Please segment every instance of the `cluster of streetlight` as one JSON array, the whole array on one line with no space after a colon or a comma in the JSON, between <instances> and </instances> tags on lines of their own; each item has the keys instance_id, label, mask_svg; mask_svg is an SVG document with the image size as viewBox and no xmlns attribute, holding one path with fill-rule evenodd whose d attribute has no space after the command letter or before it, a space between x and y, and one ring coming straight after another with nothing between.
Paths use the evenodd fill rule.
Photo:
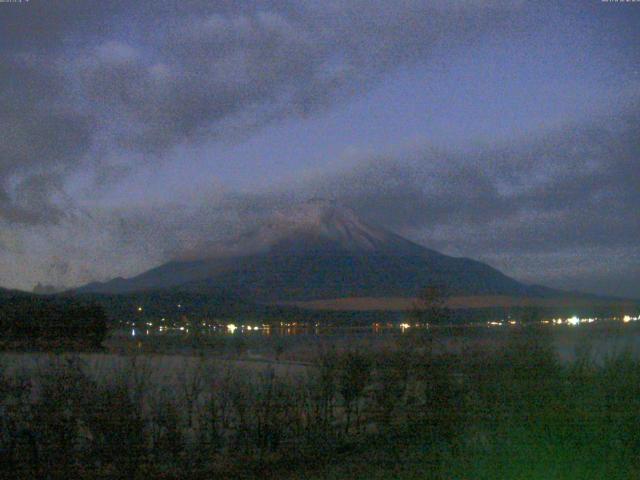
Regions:
<instances>
[{"instance_id":1,"label":"cluster of streetlight","mask_svg":"<svg viewBox=\"0 0 640 480\"><path fill-rule=\"evenodd\" d=\"M555 325L560 325L577 326L583 324L590 324L604 319L589 317L582 318L574 315L565 319L561 318L555 318L548 320L543 320L539 323L546 324ZM640 320L640 315L637 316L625 315L623 317L613 318L609 318L605 320L623 321L623 323L628 323ZM485 322L489 326L495 326L514 325L518 323L514 320L510 320L506 321L491 321Z\"/></svg>"},{"instance_id":2,"label":"cluster of streetlight","mask_svg":"<svg viewBox=\"0 0 640 480\"><path fill-rule=\"evenodd\" d=\"M617 317L604 319L589 317L584 319L574 315L574 316L566 318L556 318L541 320L540 324L560 325L577 326L583 324L590 324L602 320L608 320L621 321L624 323L634 322L640 320L640 315L625 315L621 317ZM260 325L242 325L238 326L233 323L212 325L202 320L202 327L207 327L215 329L220 328L232 334L238 330L243 331L249 331L270 330L270 325L266 324ZM167 332L170 330L176 330L182 332L189 333L189 325L178 326L170 327L165 324L166 318L162 317L160 321L164 324L158 327L158 332ZM490 327L498 327L508 325L517 325L518 321L511 319L497 320L487 321L486 325ZM397 325L403 332L412 327L428 327L429 325L416 324L414 325L404 322ZM292 327L302 326L302 324L295 322L280 322L280 327L284 327L288 329ZM136 333L135 323L131 322L132 329L130 334L135 337ZM153 322L145 322L146 327L153 327ZM144 307L138 306L137 311L142 312ZM373 328L380 327L380 324L375 323ZM149 334L149 328L147 328L145 333ZM177 304L179 309L183 305Z\"/></svg>"}]
</instances>

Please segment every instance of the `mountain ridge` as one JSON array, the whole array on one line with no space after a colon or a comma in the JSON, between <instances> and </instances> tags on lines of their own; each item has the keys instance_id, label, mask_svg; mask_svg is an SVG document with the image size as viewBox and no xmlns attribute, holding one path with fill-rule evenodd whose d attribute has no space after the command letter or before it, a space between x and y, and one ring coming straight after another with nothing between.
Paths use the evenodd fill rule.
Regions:
<instances>
[{"instance_id":1,"label":"mountain ridge","mask_svg":"<svg viewBox=\"0 0 640 480\"><path fill-rule=\"evenodd\" d=\"M321 300L344 297L414 297L424 286L435 285L442 287L449 295L477 295L546 296L563 295L562 291L519 282L487 264L464 257L451 257L408 240L386 229L363 221L355 213L332 202L314 200L288 212L277 212L268 222L258 226L234 243L209 250L198 259L173 260L128 279L119 278L103 283L92 283L75 290L80 293L130 293L139 291L178 288L201 292L217 288L223 288L256 301L266 303Z\"/></svg>"}]
</instances>

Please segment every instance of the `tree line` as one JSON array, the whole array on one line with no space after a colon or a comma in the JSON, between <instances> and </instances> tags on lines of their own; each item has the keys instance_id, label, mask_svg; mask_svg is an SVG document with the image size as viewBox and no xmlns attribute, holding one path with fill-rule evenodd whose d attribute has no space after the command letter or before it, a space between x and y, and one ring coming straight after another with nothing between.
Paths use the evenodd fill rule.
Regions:
<instances>
[{"instance_id":1,"label":"tree line","mask_svg":"<svg viewBox=\"0 0 640 480\"><path fill-rule=\"evenodd\" d=\"M99 348L107 333L107 318L103 308L95 304L78 302L67 298L59 298L41 297L29 295L19 295L0 301L0 332L2 336L2 342L5 346L18 347L36 347L53 348L57 345L63 347Z\"/></svg>"}]
</instances>

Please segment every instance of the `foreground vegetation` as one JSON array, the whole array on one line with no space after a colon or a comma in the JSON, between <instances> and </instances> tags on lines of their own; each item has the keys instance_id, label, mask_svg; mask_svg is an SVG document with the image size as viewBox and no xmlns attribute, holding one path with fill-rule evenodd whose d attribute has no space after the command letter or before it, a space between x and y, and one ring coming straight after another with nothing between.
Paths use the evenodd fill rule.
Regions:
<instances>
[{"instance_id":1,"label":"foreground vegetation","mask_svg":"<svg viewBox=\"0 0 640 480\"><path fill-rule=\"evenodd\" d=\"M268 368L257 372L219 366L203 357L195 362L195 367L178 373L171 388L153 383L144 358L132 356L117 371L96 378L78 356L54 356L35 373L21 374L7 364L0 386L0 467L3 476L13 478L366 478L447 479L640 478L640 362L629 355L617 355L595 365L587 348L582 348L573 364L559 364L544 329L514 331L506 347L498 350L468 349L461 354L439 353L438 340L425 332L402 336L394 347L374 353L364 350L318 352L314 365L298 376L277 374Z\"/></svg>"}]
</instances>

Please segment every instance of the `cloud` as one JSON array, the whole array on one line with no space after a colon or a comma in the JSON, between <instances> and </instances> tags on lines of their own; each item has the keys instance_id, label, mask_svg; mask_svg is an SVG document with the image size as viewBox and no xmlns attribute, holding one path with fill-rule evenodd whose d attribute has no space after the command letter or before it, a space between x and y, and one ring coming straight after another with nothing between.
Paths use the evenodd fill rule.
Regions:
<instances>
[{"instance_id":1,"label":"cloud","mask_svg":"<svg viewBox=\"0 0 640 480\"><path fill-rule=\"evenodd\" d=\"M183 142L244 136L270 122L288 116L307 115L343 99L373 83L383 74L408 63L427 59L438 42L446 40L458 43L473 37L497 22L494 9L478 3L456 8L447 7L441 2L427 3L401 2L393 7L377 2L329 2L326 9L314 4L293 4L265 10L209 12L179 17L164 31L161 39L141 46L144 54L132 46L110 41L89 52L80 72L91 101L106 106L106 123L114 123L122 147L156 154Z\"/></svg>"},{"instance_id":2,"label":"cloud","mask_svg":"<svg viewBox=\"0 0 640 480\"><path fill-rule=\"evenodd\" d=\"M599 249L611 252L636 249L640 226L637 221L637 207L640 197L637 187L639 173L634 166L640 153L640 109L634 107L614 119L597 118L588 123L567 126L560 131L547 132L521 143L480 147L463 152L449 152L426 147L413 148L386 156L363 157L355 165L320 174L280 188L254 192L217 194L205 199L199 204L104 212L100 223L108 225L118 244L152 244L163 259L180 258L219 242L237 239L264 222L270 222L276 212L285 213L312 197L328 198L353 209L366 219L407 235L426 245L452 253L488 258L545 255L564 251L573 252Z\"/></svg>"},{"instance_id":3,"label":"cloud","mask_svg":"<svg viewBox=\"0 0 640 480\"><path fill-rule=\"evenodd\" d=\"M83 156L89 149L94 127L91 117L74 110L61 100L60 93L66 89L63 77L56 67L35 56L27 55L8 54L0 56L0 124L3 140L0 144L0 218L15 223L37 224L57 221L64 213L55 202L62 192L63 177L81 162Z\"/></svg>"},{"instance_id":4,"label":"cloud","mask_svg":"<svg viewBox=\"0 0 640 480\"><path fill-rule=\"evenodd\" d=\"M332 198L352 207L373 221L430 239L440 244L450 242L471 251L541 251L593 245L632 246L640 232L640 224L636 221L640 192L637 187L640 176L637 163L640 153L640 108L636 105L614 118L595 118L583 124L569 125L557 131L540 133L537 137L506 145L482 146L462 152L448 152L422 147L395 156L372 158L349 169L314 179L302 188L310 194Z\"/></svg>"},{"instance_id":5,"label":"cloud","mask_svg":"<svg viewBox=\"0 0 640 480\"><path fill-rule=\"evenodd\" d=\"M126 171L126 167L162 161L174 147L212 141L237 141L270 123L290 116L305 116L328 107L366 89L385 74L404 65L426 60L438 46L470 42L483 32L503 26L519 7L515 2L468 1L451 6L446 1L389 3L373 1L271 2L257 5L221 2L31 2L29 6L2 9L7 38L0 50L0 115L4 140L0 146L0 219L16 224L54 224L67 216L70 206L61 200L69 178L79 173L103 180L114 177L109 172Z\"/></svg>"}]
</instances>

